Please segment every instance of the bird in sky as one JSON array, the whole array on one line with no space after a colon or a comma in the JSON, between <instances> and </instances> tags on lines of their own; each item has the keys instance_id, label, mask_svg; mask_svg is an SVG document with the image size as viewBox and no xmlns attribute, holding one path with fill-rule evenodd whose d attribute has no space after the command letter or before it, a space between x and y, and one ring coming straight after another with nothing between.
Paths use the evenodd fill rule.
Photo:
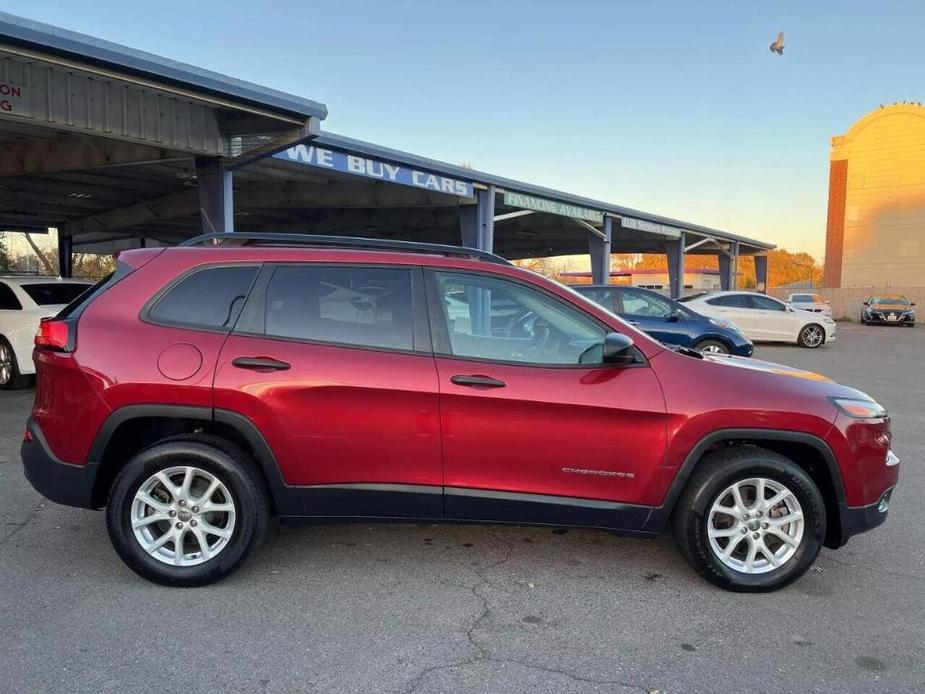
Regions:
<instances>
[{"instance_id":1,"label":"bird in sky","mask_svg":"<svg viewBox=\"0 0 925 694\"><path fill-rule=\"evenodd\" d=\"M783 55L784 51L784 32L779 32L775 41L769 47L771 52L779 55Z\"/></svg>"}]
</instances>

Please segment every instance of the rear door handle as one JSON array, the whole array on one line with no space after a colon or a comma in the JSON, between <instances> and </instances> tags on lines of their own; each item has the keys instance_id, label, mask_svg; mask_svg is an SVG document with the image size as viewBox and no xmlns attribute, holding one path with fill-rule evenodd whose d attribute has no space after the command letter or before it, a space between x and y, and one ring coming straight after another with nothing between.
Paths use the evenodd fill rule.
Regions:
<instances>
[{"instance_id":1,"label":"rear door handle","mask_svg":"<svg viewBox=\"0 0 925 694\"><path fill-rule=\"evenodd\" d=\"M450 378L452 383L462 386L475 387L499 388L507 386L504 381L486 376L480 375L455 375Z\"/></svg>"},{"instance_id":2,"label":"rear door handle","mask_svg":"<svg viewBox=\"0 0 925 694\"><path fill-rule=\"evenodd\" d=\"M287 370L292 367L289 363L271 358L265 357L239 357L232 360L232 365L238 368L259 371L276 371Z\"/></svg>"}]
</instances>

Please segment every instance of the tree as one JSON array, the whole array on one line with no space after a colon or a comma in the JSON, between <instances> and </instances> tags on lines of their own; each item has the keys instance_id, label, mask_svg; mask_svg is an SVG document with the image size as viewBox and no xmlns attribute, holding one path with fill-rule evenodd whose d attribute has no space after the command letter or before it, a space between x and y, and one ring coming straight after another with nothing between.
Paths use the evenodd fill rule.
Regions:
<instances>
[{"instance_id":1,"label":"tree","mask_svg":"<svg viewBox=\"0 0 925 694\"><path fill-rule=\"evenodd\" d=\"M809 254L804 252L791 253L782 247L768 252L768 288L799 282L809 282L811 277L814 286L821 282L824 268ZM612 258L613 269L626 270L659 269L667 272L667 256L660 254L615 254ZM739 262L737 287L742 288L756 288L756 283L753 258L742 255ZM711 255L685 255L685 270L719 270L718 256Z\"/></svg>"},{"instance_id":2,"label":"tree","mask_svg":"<svg viewBox=\"0 0 925 694\"><path fill-rule=\"evenodd\" d=\"M6 234L0 234L0 271L8 271L12 269L13 263L12 257L10 255L6 245Z\"/></svg>"},{"instance_id":3,"label":"tree","mask_svg":"<svg viewBox=\"0 0 925 694\"><path fill-rule=\"evenodd\" d=\"M529 270L554 280L562 281L560 274L563 269L561 263L557 262L555 258L543 257L537 258L519 259L512 262L517 266Z\"/></svg>"}]
</instances>

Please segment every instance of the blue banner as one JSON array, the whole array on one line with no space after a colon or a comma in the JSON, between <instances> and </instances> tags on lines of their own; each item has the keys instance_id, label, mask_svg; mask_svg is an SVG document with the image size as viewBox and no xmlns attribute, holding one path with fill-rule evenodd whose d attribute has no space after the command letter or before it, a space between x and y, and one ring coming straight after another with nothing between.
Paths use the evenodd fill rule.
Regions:
<instances>
[{"instance_id":1,"label":"blue banner","mask_svg":"<svg viewBox=\"0 0 925 694\"><path fill-rule=\"evenodd\" d=\"M307 144L301 144L274 155L274 158L314 167L323 168L345 173L462 197L474 197L474 188L472 182L423 171L397 164L343 151L322 148Z\"/></svg>"}]
</instances>

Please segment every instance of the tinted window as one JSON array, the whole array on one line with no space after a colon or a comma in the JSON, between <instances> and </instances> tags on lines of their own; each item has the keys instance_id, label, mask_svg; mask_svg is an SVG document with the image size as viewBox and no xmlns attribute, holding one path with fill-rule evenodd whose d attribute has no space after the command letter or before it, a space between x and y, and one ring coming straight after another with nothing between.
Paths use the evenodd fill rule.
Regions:
<instances>
[{"instance_id":1,"label":"tinted window","mask_svg":"<svg viewBox=\"0 0 925 694\"><path fill-rule=\"evenodd\" d=\"M437 272L438 290L448 334L450 351L454 356L488 359L496 361L538 364L559 364L600 363L602 342L606 331L587 316L541 292L515 282L474 275Z\"/></svg>"},{"instance_id":2,"label":"tinted window","mask_svg":"<svg viewBox=\"0 0 925 694\"><path fill-rule=\"evenodd\" d=\"M725 295L706 300L706 303L716 306L742 308L751 308L747 301L747 297L743 295Z\"/></svg>"},{"instance_id":3,"label":"tinted window","mask_svg":"<svg viewBox=\"0 0 925 694\"><path fill-rule=\"evenodd\" d=\"M581 294L595 303L610 311L614 311L614 293L612 289L602 288L593 288L571 287Z\"/></svg>"},{"instance_id":4,"label":"tinted window","mask_svg":"<svg viewBox=\"0 0 925 694\"><path fill-rule=\"evenodd\" d=\"M627 289L619 291L623 307L623 313L630 315L645 316L660 318L664 318L672 314L674 310L670 302L658 296L649 293Z\"/></svg>"},{"instance_id":5,"label":"tinted window","mask_svg":"<svg viewBox=\"0 0 925 694\"><path fill-rule=\"evenodd\" d=\"M35 303L41 306L65 305L70 303L92 287L91 285L74 283L65 283L47 283L25 284L20 286Z\"/></svg>"},{"instance_id":6,"label":"tinted window","mask_svg":"<svg viewBox=\"0 0 925 694\"><path fill-rule=\"evenodd\" d=\"M258 269L254 266L208 268L197 271L182 280L157 302L149 314L152 320L167 324L215 329L231 329L238 317Z\"/></svg>"},{"instance_id":7,"label":"tinted window","mask_svg":"<svg viewBox=\"0 0 925 694\"><path fill-rule=\"evenodd\" d=\"M751 307L755 309L779 311L786 311L786 305L769 297L758 295L752 295L747 297L751 303Z\"/></svg>"},{"instance_id":8,"label":"tinted window","mask_svg":"<svg viewBox=\"0 0 925 694\"><path fill-rule=\"evenodd\" d=\"M877 304L908 305L908 301L905 297L895 296L891 297L875 297L870 299L868 303Z\"/></svg>"},{"instance_id":9,"label":"tinted window","mask_svg":"<svg viewBox=\"0 0 925 694\"><path fill-rule=\"evenodd\" d=\"M22 307L20 302L11 288L7 285L3 283L0 283L0 310L20 310Z\"/></svg>"},{"instance_id":10,"label":"tinted window","mask_svg":"<svg viewBox=\"0 0 925 694\"><path fill-rule=\"evenodd\" d=\"M372 347L413 350L413 331L412 270L408 269L292 265L277 267L266 290L265 317L265 333L271 336Z\"/></svg>"}]
</instances>

